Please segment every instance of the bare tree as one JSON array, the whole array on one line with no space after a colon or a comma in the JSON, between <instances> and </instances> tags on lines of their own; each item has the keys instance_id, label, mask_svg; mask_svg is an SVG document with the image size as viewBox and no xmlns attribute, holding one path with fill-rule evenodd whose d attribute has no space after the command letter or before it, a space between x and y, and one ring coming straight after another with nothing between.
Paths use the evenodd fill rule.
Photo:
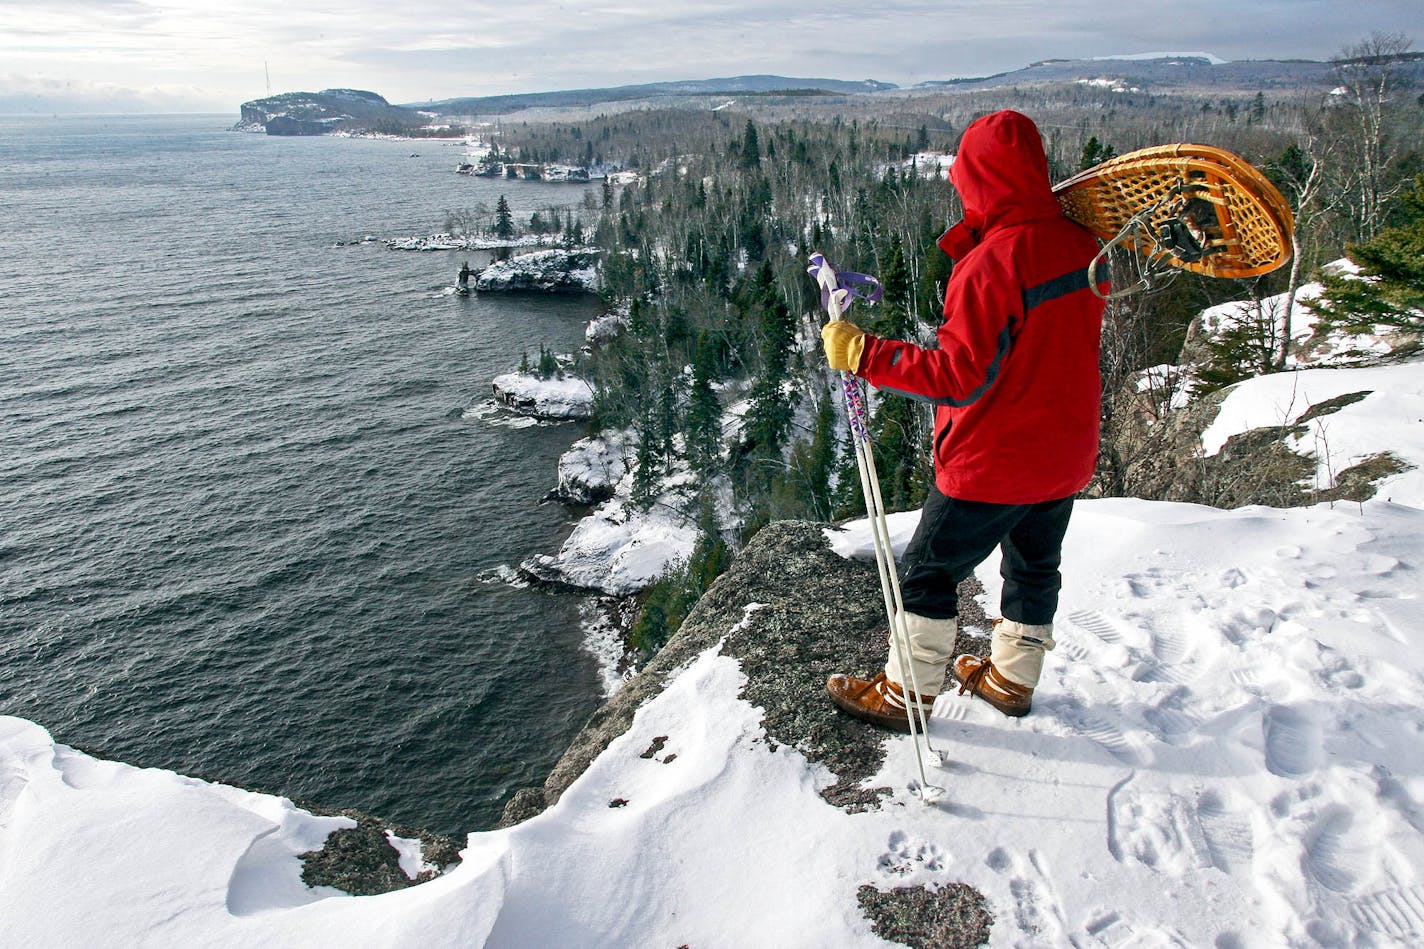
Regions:
<instances>
[{"instance_id":1,"label":"bare tree","mask_svg":"<svg viewBox=\"0 0 1424 949\"><path fill-rule=\"evenodd\" d=\"M1391 137L1392 115L1401 93L1409 84L1409 77L1402 67L1404 57L1412 48L1412 40L1402 32L1390 33L1375 32L1367 39L1347 47L1333 59L1332 79L1338 84L1333 94L1350 111L1345 115L1351 128L1346 140L1354 149L1354 167L1349 169L1357 203L1355 209L1356 238L1362 241L1371 239L1383 225L1386 206L1399 190L1398 183L1391 183L1387 172L1396 157L1397 148Z\"/></svg>"},{"instance_id":2,"label":"bare tree","mask_svg":"<svg viewBox=\"0 0 1424 949\"><path fill-rule=\"evenodd\" d=\"M1295 298L1304 274L1309 272L1304 256L1307 250L1307 241L1318 239L1319 222L1339 205L1339 195L1328 192L1326 170L1329 164L1331 143L1318 129L1307 133L1301 146L1296 146L1288 153L1293 161L1281 169L1286 195L1293 205L1294 225L1291 235L1292 253L1283 307L1277 327L1276 346L1272 368L1278 371L1284 370L1289 354Z\"/></svg>"}]
</instances>

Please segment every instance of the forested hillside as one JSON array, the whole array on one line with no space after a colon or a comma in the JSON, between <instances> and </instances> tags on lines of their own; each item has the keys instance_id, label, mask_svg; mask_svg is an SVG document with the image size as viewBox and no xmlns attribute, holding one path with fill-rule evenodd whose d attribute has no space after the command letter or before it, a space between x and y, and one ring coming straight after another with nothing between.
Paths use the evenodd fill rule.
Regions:
<instances>
[{"instance_id":1,"label":"forested hillside","mask_svg":"<svg viewBox=\"0 0 1424 949\"><path fill-rule=\"evenodd\" d=\"M1166 289L1111 305L1103 347L1104 425L1109 434L1134 407L1123 385L1144 367L1176 362L1192 316L1223 300L1260 300L1298 287L1320 265L1415 219L1405 196L1423 167L1424 96L1407 84L1406 38L1379 35L1344 52L1319 90L1212 98L1124 91L1080 82L828 104L819 100L709 111L672 110L629 112L580 123L505 123L495 147L518 160L612 165L633 173L609 184L564 227L603 250L604 294L628 312L626 333L582 359L577 370L595 382L597 427L631 429L636 435L634 504L657 504L667 476L678 475L687 516L699 520L708 536L665 610L672 620L726 559L721 541L736 546L768 520L785 517L833 518L853 513L859 502L855 477L837 477L847 458L832 384L813 337L818 300L804 270L809 253L820 251L841 268L877 274L887 291L880 307L856 310L856 318L878 334L931 341L951 265L934 243L959 212L944 171L958 134L976 115L1011 107L1031 115L1044 131L1055 181L1114 154L1154 144L1189 140L1235 151L1270 174L1297 211L1293 266L1244 282L1182 277ZM905 399L879 398L872 422L887 503L900 510L920 502L929 476L928 415ZM1286 367L1288 315L1261 308L1258 319L1212 355L1215 385ZM1133 459L1106 449L1092 494L1133 494Z\"/></svg>"}]
</instances>

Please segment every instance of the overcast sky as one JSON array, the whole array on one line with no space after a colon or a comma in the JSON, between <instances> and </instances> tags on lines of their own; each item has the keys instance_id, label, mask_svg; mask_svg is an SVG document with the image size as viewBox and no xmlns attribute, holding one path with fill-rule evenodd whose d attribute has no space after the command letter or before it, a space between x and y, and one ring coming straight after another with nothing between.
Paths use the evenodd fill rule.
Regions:
<instances>
[{"instance_id":1,"label":"overcast sky","mask_svg":"<svg viewBox=\"0 0 1424 949\"><path fill-rule=\"evenodd\" d=\"M1424 0L1102 0L1093 4L1053 0L826 0L811 4L778 0L594 0L569 4L550 0L243 0L0 0L0 111L234 111L246 100L272 92L351 87L374 90L393 102L754 74L880 80L908 86L920 81L1003 72L1046 58L1076 58L1161 51L1202 51L1227 59L1326 58L1375 31L1401 31L1424 43Z\"/></svg>"}]
</instances>

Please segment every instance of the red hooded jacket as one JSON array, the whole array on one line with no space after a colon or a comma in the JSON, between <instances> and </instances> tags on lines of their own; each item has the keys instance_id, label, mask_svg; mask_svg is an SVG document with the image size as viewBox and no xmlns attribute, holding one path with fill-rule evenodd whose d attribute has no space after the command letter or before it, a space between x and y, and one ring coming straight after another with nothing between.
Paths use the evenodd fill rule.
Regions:
<instances>
[{"instance_id":1,"label":"red hooded jacket","mask_svg":"<svg viewBox=\"0 0 1424 949\"><path fill-rule=\"evenodd\" d=\"M1037 127L1023 114L1005 110L980 119L966 128L950 176L964 206L964 219L940 238L940 247L956 261L945 298L945 320L938 332L938 350L867 335L858 374L878 388L935 403L934 457L938 490L955 499L1011 504L1034 503L1071 496L1083 488L1093 475L1098 447L1100 408L1099 347L1104 302L1089 289L1087 271L1099 247L1091 233L1066 218L1051 190L1046 159Z\"/></svg>"}]
</instances>

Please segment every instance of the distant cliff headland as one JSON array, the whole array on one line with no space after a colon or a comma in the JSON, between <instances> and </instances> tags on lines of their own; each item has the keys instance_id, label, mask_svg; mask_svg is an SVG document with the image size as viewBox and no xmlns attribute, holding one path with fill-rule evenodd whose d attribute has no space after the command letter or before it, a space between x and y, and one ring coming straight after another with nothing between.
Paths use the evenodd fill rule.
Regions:
<instances>
[{"instance_id":1,"label":"distant cliff headland","mask_svg":"<svg viewBox=\"0 0 1424 949\"><path fill-rule=\"evenodd\" d=\"M321 92L291 92L242 103L240 108L241 118L234 128L243 131L265 131L268 135L291 136L308 136L338 133L371 133L415 136L431 124L432 116L406 107L393 105L375 92L350 89L328 89Z\"/></svg>"}]
</instances>

